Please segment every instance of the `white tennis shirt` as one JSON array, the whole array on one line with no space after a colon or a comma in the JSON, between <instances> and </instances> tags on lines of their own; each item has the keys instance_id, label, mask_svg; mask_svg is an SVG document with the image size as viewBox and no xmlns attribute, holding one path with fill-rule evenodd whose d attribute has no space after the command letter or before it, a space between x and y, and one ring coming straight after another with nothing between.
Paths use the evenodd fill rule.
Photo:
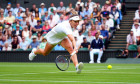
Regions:
<instances>
[{"instance_id":1,"label":"white tennis shirt","mask_svg":"<svg viewBox=\"0 0 140 84\"><path fill-rule=\"evenodd\" d=\"M65 38L67 38L67 35L72 34L72 28L69 22L70 21L65 21L63 22L58 24L49 32L45 35L45 39L46 38L48 43L55 45L59 43Z\"/></svg>"}]
</instances>

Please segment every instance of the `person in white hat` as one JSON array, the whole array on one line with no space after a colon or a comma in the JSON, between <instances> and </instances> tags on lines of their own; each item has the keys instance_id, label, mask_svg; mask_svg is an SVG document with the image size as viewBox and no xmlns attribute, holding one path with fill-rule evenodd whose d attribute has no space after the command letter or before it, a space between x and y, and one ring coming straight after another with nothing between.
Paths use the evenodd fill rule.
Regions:
<instances>
[{"instance_id":1,"label":"person in white hat","mask_svg":"<svg viewBox=\"0 0 140 84\"><path fill-rule=\"evenodd\" d=\"M83 65L83 63L79 63L78 65L77 55L75 54L74 53L74 52L78 52L78 49L76 47L76 43L73 35L71 34L73 34L72 30L78 26L80 19L76 11L72 10L71 11L72 15L71 15L69 20L67 21L63 21L62 23L58 23L53 29L52 27L52 30L45 35L45 36L43 37L47 39L47 43L45 49L38 49L38 50L34 48L30 54L29 55L29 59L31 62L34 58L35 56L36 58L37 54L40 54L45 56L49 54L54 47L58 44L59 44L67 50L72 57L71 58L75 66L77 74L78 73L80 73L82 69Z\"/></svg>"},{"instance_id":2,"label":"person in white hat","mask_svg":"<svg viewBox=\"0 0 140 84\"><path fill-rule=\"evenodd\" d=\"M40 4L41 8L39 8L39 13L40 11L41 15L45 15L45 12L48 10L45 8L45 4L43 3Z\"/></svg>"}]
</instances>

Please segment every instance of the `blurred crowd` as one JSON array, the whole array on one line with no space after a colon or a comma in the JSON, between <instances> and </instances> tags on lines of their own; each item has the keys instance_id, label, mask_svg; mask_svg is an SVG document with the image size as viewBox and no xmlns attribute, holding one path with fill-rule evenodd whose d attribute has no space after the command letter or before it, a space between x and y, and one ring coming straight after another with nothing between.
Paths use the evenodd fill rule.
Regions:
<instances>
[{"instance_id":1,"label":"blurred crowd","mask_svg":"<svg viewBox=\"0 0 140 84\"><path fill-rule=\"evenodd\" d=\"M85 49L89 50L91 46L92 47L93 47L92 43L93 39L100 38L103 42L103 49L106 49L110 40L113 36L113 34L115 31L120 29L120 22L122 19L123 14L125 14L125 5L124 0L115 0L115 3L110 0L105 1L105 5L102 5L98 2L94 2L91 0L86 1L88 2L82 2L81 0L77 0L76 4L74 3L69 3L68 7L63 5L65 4L61 1L60 0L59 7L56 7L54 3L50 3L50 7L46 8L46 5L43 3L40 4L40 8L36 8L36 4L32 4L32 8L31 9L22 7L19 2L17 3L15 8L13 8L11 3L10 2L8 3L6 8L0 8L0 51L22 50L30 50L33 48L44 48L47 41L44 37L54 26L63 21L69 20L69 16L71 15L70 10L75 9L79 15L81 19L77 28L73 30L73 34L75 38L77 47L79 49ZM137 29L140 30L138 25L139 21L137 18L139 18L139 14L140 6L139 8L136 12L135 22L136 22L133 27L134 33L135 31L138 35L139 34L137 30ZM53 49L56 50L65 50L62 46L58 45ZM134 39L139 39L138 42L140 41L140 38L136 38Z\"/></svg>"},{"instance_id":2,"label":"blurred crowd","mask_svg":"<svg viewBox=\"0 0 140 84\"><path fill-rule=\"evenodd\" d=\"M135 11L135 17L133 18L133 22L132 27L130 33L131 34L128 34L126 39L127 41L126 49L131 50L137 50L137 46L140 45L140 6L139 4L138 10Z\"/></svg>"}]
</instances>

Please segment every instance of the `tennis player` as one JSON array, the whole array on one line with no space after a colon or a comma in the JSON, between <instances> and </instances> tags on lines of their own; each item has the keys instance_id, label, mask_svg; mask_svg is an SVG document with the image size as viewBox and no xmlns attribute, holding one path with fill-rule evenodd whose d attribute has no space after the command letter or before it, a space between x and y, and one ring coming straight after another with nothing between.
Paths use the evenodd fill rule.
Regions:
<instances>
[{"instance_id":1,"label":"tennis player","mask_svg":"<svg viewBox=\"0 0 140 84\"><path fill-rule=\"evenodd\" d=\"M67 21L65 21L56 25L51 31L47 33L47 34L43 37L47 39L47 43L45 47L45 49L38 49L38 50L34 48L33 50L32 48L32 52L29 55L29 59L31 62L34 58L35 56L36 58L37 54L43 55L45 56L49 54L54 47L55 46L58 44L59 44L63 47L69 52L71 56L71 61L72 59L74 66L75 64L76 71L77 73L81 73L81 71L83 67L83 63L81 61L78 65L77 55L73 53L76 52L77 54L78 50L76 47L76 43L73 34L72 36L73 31L72 30L78 26L80 19L76 11L72 10L71 13L73 14L69 17L71 18Z\"/></svg>"}]
</instances>

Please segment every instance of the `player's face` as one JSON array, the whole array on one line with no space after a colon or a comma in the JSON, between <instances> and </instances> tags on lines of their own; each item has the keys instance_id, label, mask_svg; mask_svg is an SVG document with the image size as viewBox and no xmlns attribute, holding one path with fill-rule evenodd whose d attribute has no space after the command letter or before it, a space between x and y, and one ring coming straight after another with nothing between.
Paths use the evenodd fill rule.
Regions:
<instances>
[{"instance_id":1,"label":"player's face","mask_svg":"<svg viewBox=\"0 0 140 84\"><path fill-rule=\"evenodd\" d=\"M79 26L79 21L72 21L71 27L72 25L73 28L77 28L78 24Z\"/></svg>"}]
</instances>

